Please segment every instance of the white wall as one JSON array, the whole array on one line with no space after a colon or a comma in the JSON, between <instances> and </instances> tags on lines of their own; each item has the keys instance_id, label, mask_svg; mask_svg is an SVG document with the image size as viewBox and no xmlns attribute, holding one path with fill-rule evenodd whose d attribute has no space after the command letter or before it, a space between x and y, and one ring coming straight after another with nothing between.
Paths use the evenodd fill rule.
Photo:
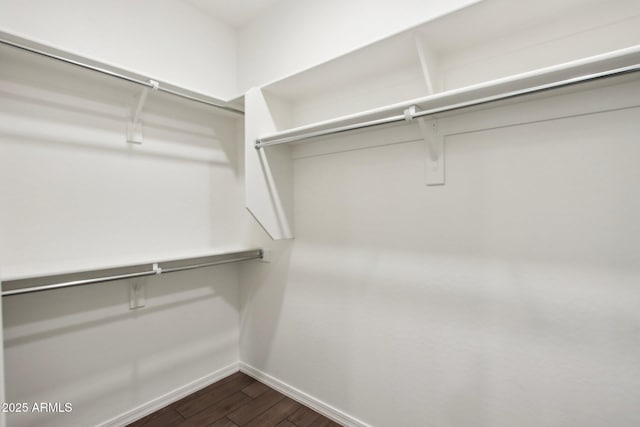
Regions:
<instances>
[{"instance_id":1,"label":"white wall","mask_svg":"<svg viewBox=\"0 0 640 427\"><path fill-rule=\"evenodd\" d=\"M490 123L528 115L526 105L462 115L444 120L439 128L451 133L446 139L446 186L424 186L425 146L415 136L407 138L408 129L376 131L300 146L294 153L295 240L277 242L277 257L271 265L254 265L243 271L241 358L244 362L372 426L606 426L637 426L640 422L636 398L640 392L640 346L635 336L640 323L638 284L640 277L640 202L637 135L640 130L637 101L640 85L636 82L561 98L538 101L533 111L553 111L576 107L620 104L623 109L526 124L492 127ZM364 140L383 146L351 150ZM309 146L325 144L330 148L313 151ZM635 100L635 108L627 108L623 102Z\"/></svg>"},{"instance_id":2,"label":"white wall","mask_svg":"<svg viewBox=\"0 0 640 427\"><path fill-rule=\"evenodd\" d=\"M426 149L415 127L405 126L308 141L293 148L294 240L272 242L262 233L261 245L275 248L273 263L249 266L242 271L241 361L256 371L303 392L352 419L354 425L401 426L634 426L640 424L635 398L640 392L640 346L633 336L640 324L636 286L640 278L640 242L634 238L640 231L640 175L634 161L640 153L637 143L640 83L633 82L543 99L441 118L437 127L446 137L446 186L424 186ZM578 5L571 1L530 5L536 13L530 21L527 8L518 18L530 24L501 31L485 28L491 21L465 21L469 30L454 40L444 40L438 56L444 77L442 88L449 89L637 44L638 2L604 2L595 0ZM267 88L268 95L283 98L294 125L306 124L408 98L406 94L422 88L417 67L410 64L391 73L367 73L356 83L342 86L317 69L339 71L339 66L322 67ZM324 43L305 43L334 37L326 28L335 23L339 35L344 16L327 25L318 9L312 11L317 26L299 15L301 40L282 39L277 64L252 68L281 76L292 63L301 68L320 61ZM451 29L435 27L424 31L434 41ZM278 43L264 31L263 52ZM483 26L483 38L474 41L474 25ZM305 74L316 92L304 94ZM281 15L281 32L288 31L286 10ZM393 52L377 61L394 59ZM375 59L362 68L376 67Z\"/></svg>"},{"instance_id":3,"label":"white wall","mask_svg":"<svg viewBox=\"0 0 640 427\"><path fill-rule=\"evenodd\" d=\"M282 0L252 20L238 28L238 58L239 90L245 93L249 88L259 86L322 63L397 32L478 1L474 0L434 1L407 0L390 2L382 0L353 0L349 1L333 0L320 2L309 0Z\"/></svg>"},{"instance_id":4,"label":"white wall","mask_svg":"<svg viewBox=\"0 0 640 427\"><path fill-rule=\"evenodd\" d=\"M119 0L102 1L70 0L0 0L0 30L9 32L90 58L137 72L143 75L222 99L231 98L237 96L236 71L236 42L234 29L200 10L188 2L177 0L139 0L135 1Z\"/></svg>"},{"instance_id":5,"label":"white wall","mask_svg":"<svg viewBox=\"0 0 640 427\"><path fill-rule=\"evenodd\" d=\"M8 424L12 426L79 426L97 425L199 381L201 387L216 379L215 374L229 367L235 370L238 357L238 290L237 266L224 266L162 276L146 280L146 307L130 311L128 303L128 283L124 281L4 298L4 334L7 401L28 403L51 402L71 403L73 410L69 414L46 413L8 414Z\"/></svg>"},{"instance_id":6,"label":"white wall","mask_svg":"<svg viewBox=\"0 0 640 427\"><path fill-rule=\"evenodd\" d=\"M218 116L213 109L152 92L142 114L144 144L135 147L126 142L126 126L138 87L4 47L0 51L0 192L2 199L0 222L2 275L5 279L185 257L243 247L246 214L236 148L237 120ZM128 282L118 282L3 298L6 399L12 402L71 402L74 412L60 415L12 414L7 418L11 426L79 426L96 425L238 362L238 265L230 265L145 279L148 297L145 308L129 311Z\"/></svg>"},{"instance_id":7,"label":"white wall","mask_svg":"<svg viewBox=\"0 0 640 427\"><path fill-rule=\"evenodd\" d=\"M4 345L0 349L0 401L6 402L5 395L5 388L4 355ZM5 427L6 423L5 414L0 412L0 427ZM3 341L3 331L0 327L0 341L4 342ZM2 318L2 304L0 304L0 322Z\"/></svg>"}]
</instances>

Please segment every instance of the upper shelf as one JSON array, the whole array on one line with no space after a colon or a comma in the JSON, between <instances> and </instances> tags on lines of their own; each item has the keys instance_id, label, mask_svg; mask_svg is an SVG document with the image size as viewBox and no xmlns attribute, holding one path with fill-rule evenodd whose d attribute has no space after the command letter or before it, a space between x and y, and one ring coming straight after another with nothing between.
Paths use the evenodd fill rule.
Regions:
<instances>
[{"instance_id":1,"label":"upper shelf","mask_svg":"<svg viewBox=\"0 0 640 427\"><path fill-rule=\"evenodd\" d=\"M640 44L640 3L631 1L609 2L597 0L578 0L527 2L517 2L502 0L486 0L378 41L327 62L263 86L262 91L287 103L290 109L287 129L334 119L414 99L497 81L505 78L601 55Z\"/></svg>"},{"instance_id":2,"label":"upper shelf","mask_svg":"<svg viewBox=\"0 0 640 427\"><path fill-rule=\"evenodd\" d=\"M0 31L0 43L18 49L41 56L49 58L129 82L146 88L151 89L184 99L215 108L219 111L236 115L242 115L243 111L235 106L228 102L174 85L156 80L121 68L83 57L8 33Z\"/></svg>"},{"instance_id":3,"label":"upper shelf","mask_svg":"<svg viewBox=\"0 0 640 427\"><path fill-rule=\"evenodd\" d=\"M640 45L608 53L494 80L413 99L382 107L290 129L261 137L257 146L266 146L297 141L358 128L407 120L422 116L437 115L470 107L483 105L491 102L509 100L524 95L537 94L554 89L570 90L581 83L598 84L600 80L640 71ZM404 113L409 107L416 107L416 113L409 117Z\"/></svg>"},{"instance_id":4,"label":"upper shelf","mask_svg":"<svg viewBox=\"0 0 640 427\"><path fill-rule=\"evenodd\" d=\"M640 64L640 1L577 0L522 2L507 0L485 0L468 7L373 43L328 62L249 91L246 95L245 141L246 207L274 240L294 238L293 161L296 156L362 148L389 142L391 132L368 137L330 140L325 144L309 144L293 149L286 143L368 127L416 120L417 126L406 126L411 132L398 132L411 140L423 139L426 150L424 182L428 187L445 184L445 138L452 123L465 121L443 118L469 108L499 107L509 102L509 109L497 109L499 116L510 110L511 119L519 123L535 118L555 117L592 112L611 101L593 97L601 89L615 91L616 83L638 80ZM502 124L504 119L479 112L483 119ZM511 103L523 101L524 94L533 103L522 103L523 108L511 108ZM560 93L561 107L545 100ZM577 99L589 99L596 105L581 105ZM615 105L627 104L627 97ZM263 149L253 149L277 144L281 145ZM439 120L426 120L427 114ZM324 152L320 145L330 147ZM544 104L536 102L544 97Z\"/></svg>"}]
</instances>

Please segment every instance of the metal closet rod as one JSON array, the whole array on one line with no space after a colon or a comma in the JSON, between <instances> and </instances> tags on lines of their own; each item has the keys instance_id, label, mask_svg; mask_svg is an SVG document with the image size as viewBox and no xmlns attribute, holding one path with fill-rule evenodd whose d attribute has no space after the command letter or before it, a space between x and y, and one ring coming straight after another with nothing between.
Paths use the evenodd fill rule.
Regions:
<instances>
[{"instance_id":1,"label":"metal closet rod","mask_svg":"<svg viewBox=\"0 0 640 427\"><path fill-rule=\"evenodd\" d=\"M129 82L147 87L185 99L203 104L237 114L244 115L244 111L186 93L179 90L166 88L151 79L143 80L129 76L94 65L93 65L54 53L32 47L13 41L2 38L0 38L0 43L32 53L71 64L76 66L107 75Z\"/></svg>"},{"instance_id":2,"label":"metal closet rod","mask_svg":"<svg viewBox=\"0 0 640 427\"><path fill-rule=\"evenodd\" d=\"M263 258L263 249L252 249L246 251L232 252L203 257L184 259L172 261L166 261L150 264L152 268L147 270L130 273L109 275L84 279L65 281L57 283L49 283L35 286L5 290L2 291L2 297L9 296L85 285L127 279L163 274L223 264ZM189 261L194 259L195 263L183 265L162 267L165 264L169 264ZM5 285L28 280L34 280L34 278L29 279L21 279L5 282ZM88 275L94 272L108 270L112 269L102 269L100 270L86 271L81 273ZM80 273L70 273L65 275L46 276L42 279L52 278Z\"/></svg>"},{"instance_id":3,"label":"metal closet rod","mask_svg":"<svg viewBox=\"0 0 640 427\"><path fill-rule=\"evenodd\" d=\"M627 74L640 71L640 64L634 65L572 78L536 86L457 103L421 111L417 110L413 115L406 110L403 114L331 128L297 134L290 136L281 136L275 135L257 139L255 145L257 149L270 146L300 141L335 134L393 123L408 122L416 118L468 108L548 91Z\"/></svg>"}]
</instances>

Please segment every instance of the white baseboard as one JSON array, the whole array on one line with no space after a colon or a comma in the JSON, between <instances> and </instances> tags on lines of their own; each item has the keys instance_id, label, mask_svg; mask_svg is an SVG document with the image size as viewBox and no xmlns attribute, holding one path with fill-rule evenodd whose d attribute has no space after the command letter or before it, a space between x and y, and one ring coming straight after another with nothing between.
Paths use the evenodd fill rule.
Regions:
<instances>
[{"instance_id":1,"label":"white baseboard","mask_svg":"<svg viewBox=\"0 0 640 427\"><path fill-rule=\"evenodd\" d=\"M239 370L239 364L236 362L225 367L178 388L170 392L100 424L95 427L120 427L129 424L164 407L178 400L232 374Z\"/></svg>"},{"instance_id":2,"label":"white baseboard","mask_svg":"<svg viewBox=\"0 0 640 427\"><path fill-rule=\"evenodd\" d=\"M346 427L371 427L371 426L304 392L243 362L236 362L174 390L100 424L95 427L119 427L129 424L205 387L234 373L239 370L273 388L294 400L313 409L323 415Z\"/></svg>"},{"instance_id":3,"label":"white baseboard","mask_svg":"<svg viewBox=\"0 0 640 427\"><path fill-rule=\"evenodd\" d=\"M298 402L313 409L319 413L346 427L371 427L371 426L306 393L290 385L243 362L239 362L240 371L258 380Z\"/></svg>"}]
</instances>

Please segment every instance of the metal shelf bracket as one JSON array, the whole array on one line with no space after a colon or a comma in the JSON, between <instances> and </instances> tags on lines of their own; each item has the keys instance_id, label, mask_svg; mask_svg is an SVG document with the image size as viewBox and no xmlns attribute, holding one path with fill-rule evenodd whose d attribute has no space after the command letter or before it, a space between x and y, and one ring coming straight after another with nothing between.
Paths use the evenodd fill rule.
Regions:
<instances>
[{"instance_id":1,"label":"metal shelf bracket","mask_svg":"<svg viewBox=\"0 0 640 427\"><path fill-rule=\"evenodd\" d=\"M144 87L138 97L137 102L132 110L132 114L130 122L127 123L127 142L135 144L142 144L143 140L142 125L140 118L146 100L150 89L157 91L159 88L159 83L153 80L149 80L150 87Z\"/></svg>"},{"instance_id":2,"label":"metal shelf bracket","mask_svg":"<svg viewBox=\"0 0 640 427\"><path fill-rule=\"evenodd\" d=\"M412 106L404 110L404 116L406 121L410 122L415 119L417 121L420 133L425 143L427 154L425 161L425 182L427 186L444 185L445 180L444 171L444 159L445 155L444 144L444 136L438 133L438 124L437 119L427 119L421 116L416 117L416 106Z\"/></svg>"},{"instance_id":3,"label":"metal shelf bracket","mask_svg":"<svg viewBox=\"0 0 640 427\"><path fill-rule=\"evenodd\" d=\"M146 283L143 278L135 278L130 281L129 286L129 309L131 310L144 307L146 303L145 297L146 289Z\"/></svg>"},{"instance_id":4,"label":"metal shelf bracket","mask_svg":"<svg viewBox=\"0 0 640 427\"><path fill-rule=\"evenodd\" d=\"M420 64L428 95L431 95L438 91L435 85L435 81L436 56L431 49L428 49L423 40L422 34L418 31L414 33L414 40L416 51Z\"/></svg>"}]
</instances>

